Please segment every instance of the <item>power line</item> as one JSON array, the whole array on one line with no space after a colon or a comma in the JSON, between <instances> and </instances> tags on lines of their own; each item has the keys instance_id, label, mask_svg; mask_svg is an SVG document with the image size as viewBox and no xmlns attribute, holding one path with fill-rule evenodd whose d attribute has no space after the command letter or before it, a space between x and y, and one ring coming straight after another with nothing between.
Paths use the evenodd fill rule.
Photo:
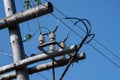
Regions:
<instances>
[{"instance_id":1,"label":"power line","mask_svg":"<svg viewBox=\"0 0 120 80\"><path fill-rule=\"evenodd\" d=\"M105 49L115 57L119 60L120 60L120 56L119 58L114 52L109 49L99 41L98 40L94 38L93 40L96 42ZM57 11L65 17L68 17L66 15L57 8L54 6L53 6ZM82 29L79 25L75 25L84 32L86 33L84 29ZM71 19L69 20L73 23L74 23ZM49 0L45 0L47 1Z\"/></svg>"},{"instance_id":2,"label":"power line","mask_svg":"<svg viewBox=\"0 0 120 80\"><path fill-rule=\"evenodd\" d=\"M60 80L62 80L69 68L72 63L72 62L74 58L77 54L80 49L83 45L88 37L89 37L90 33L90 32L87 26L85 24L87 33L86 34L80 43L78 47L78 48L74 54L71 58L70 61L69 61L67 66L62 75L60 78ZM83 24L84 24L84 23L83 22ZM91 30L91 29L90 28L90 30Z\"/></svg>"},{"instance_id":3,"label":"power line","mask_svg":"<svg viewBox=\"0 0 120 80\"><path fill-rule=\"evenodd\" d=\"M120 65L119 65L113 61L113 60L108 57L102 52L95 47L91 44L89 42L89 45L93 48L103 56L113 64L120 69Z\"/></svg>"},{"instance_id":4,"label":"power line","mask_svg":"<svg viewBox=\"0 0 120 80\"><path fill-rule=\"evenodd\" d=\"M111 59L105 55L102 51L99 50L91 44L89 42L89 45L93 48L105 58L113 64L120 69L120 66ZM58 17L51 13L51 15L58 19L68 28L72 31L78 36L83 39L80 35L76 32L69 26L64 22L58 18ZM69 68L71 64L73 58L72 57L66 68L62 75L61 74L60 80L62 80Z\"/></svg>"},{"instance_id":5,"label":"power line","mask_svg":"<svg viewBox=\"0 0 120 80\"><path fill-rule=\"evenodd\" d=\"M11 58L13 58L13 56L9 54L2 50L0 50L0 54L1 53Z\"/></svg>"},{"instance_id":6,"label":"power line","mask_svg":"<svg viewBox=\"0 0 120 80\"><path fill-rule=\"evenodd\" d=\"M104 48L115 57L120 60L120 56L119 58L114 52L109 49L104 45L98 41L99 40L94 39L96 42Z\"/></svg>"},{"instance_id":7,"label":"power line","mask_svg":"<svg viewBox=\"0 0 120 80\"><path fill-rule=\"evenodd\" d=\"M120 60L120 56L119 58L114 52L109 49L104 45L102 43L95 39L92 39L96 42L110 53L115 57ZM62 21L61 22L66 26L78 36L81 38L82 38L80 35L73 30L71 29L73 28L71 28ZM57 11L65 17L68 17L66 15L57 8L54 6L53 6ZM104 56L102 56L106 58L115 65L114 62L109 58ZM75 25L84 32L86 31L80 27L81 26ZM58 17L52 14L55 18L59 19L60 18L56 18ZM95 49L95 46L94 48L91 44L90 46L93 48L96 50L97 48ZM74 23L71 19L70 21L73 23ZM47 1L49 0L44 0ZM97 50L97 51L98 51L99 50ZM99 51L99 53L100 53L100 52ZM118 68L118 65L117 66Z\"/></svg>"},{"instance_id":8,"label":"power line","mask_svg":"<svg viewBox=\"0 0 120 80\"><path fill-rule=\"evenodd\" d=\"M104 57L117 67L120 68L120 66L112 60L106 56L106 55L96 48L91 44L90 43L88 44L98 52L101 54L102 54L103 58ZM75 33L78 37L82 38L82 36L81 36L76 32L69 26L64 22L61 20L59 19L61 18L59 18L52 13L50 14L55 17L55 18L60 20L65 26Z\"/></svg>"},{"instance_id":9,"label":"power line","mask_svg":"<svg viewBox=\"0 0 120 80\"><path fill-rule=\"evenodd\" d=\"M45 79L46 80L50 80L47 78L43 75L39 73L36 74L38 75Z\"/></svg>"},{"instance_id":10,"label":"power line","mask_svg":"<svg viewBox=\"0 0 120 80\"><path fill-rule=\"evenodd\" d=\"M91 44L89 44L89 45L102 55L104 57L107 59L113 64L117 67L120 68L120 66L117 64L103 53ZM59 19L61 18L59 18L53 14L51 12L51 15L55 17L57 19L58 19L66 26L78 36L81 38L82 38L78 33L69 26L64 22L61 20ZM113 54L112 55L116 57L116 58L120 60L120 58L114 53L109 49L106 47L101 43L97 40L95 38L95 41L109 52ZM54 7L56 10L66 17L66 15L64 14L59 10L55 7ZM85 32L82 28L81 30ZM71 19L70 21L72 21L74 23ZM45 0L47 1L49 0Z\"/></svg>"}]
</instances>

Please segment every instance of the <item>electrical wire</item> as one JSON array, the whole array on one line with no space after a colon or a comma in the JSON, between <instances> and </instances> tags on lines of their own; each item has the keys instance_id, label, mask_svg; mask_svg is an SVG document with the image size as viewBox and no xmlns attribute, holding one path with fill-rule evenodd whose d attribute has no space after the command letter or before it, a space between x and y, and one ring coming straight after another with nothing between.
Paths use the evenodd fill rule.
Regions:
<instances>
[{"instance_id":1,"label":"electrical wire","mask_svg":"<svg viewBox=\"0 0 120 80\"><path fill-rule=\"evenodd\" d=\"M43 74L37 73L37 75L38 75L45 79L45 80L49 80L49 79L42 75Z\"/></svg>"},{"instance_id":2,"label":"electrical wire","mask_svg":"<svg viewBox=\"0 0 120 80\"><path fill-rule=\"evenodd\" d=\"M98 40L94 38L93 40L96 42L105 49L115 57L119 60L120 60L120 57L119 57L112 51L104 45L99 41ZM57 11L65 17L67 17L64 13L54 6L53 6ZM80 27L81 26L75 25L84 32L86 33L85 30ZM69 20L73 23L74 23L71 19ZM44 0L47 1L49 0ZM84 20L84 19L83 18L83 20ZM86 20L86 19L85 18L85 20Z\"/></svg>"},{"instance_id":3,"label":"electrical wire","mask_svg":"<svg viewBox=\"0 0 120 80\"><path fill-rule=\"evenodd\" d=\"M109 49L99 41L95 39L92 39L96 41L94 42L96 42L110 53L115 57L120 60L120 56L119 58L114 52ZM53 6L57 11L65 17L68 17L66 15L54 6ZM102 57L104 57L108 60L117 67L119 68L119 66L117 66L113 63L116 63L109 58L104 56ZM83 38L81 36L72 30L75 34L81 38ZM93 48L98 52L95 48L96 47L92 47L92 45L89 45ZM64 25L68 27L64 22L62 22ZM52 14L54 17L58 19L55 15ZM80 28L81 30L85 32L84 29ZM70 21L73 23L74 23L71 19ZM75 25L78 27L81 27L77 25ZM49 0L44 0L47 1ZM71 28L70 29L71 31ZM104 53L103 52L103 54L104 54ZM112 61L113 62L111 62L111 61Z\"/></svg>"},{"instance_id":4,"label":"electrical wire","mask_svg":"<svg viewBox=\"0 0 120 80\"><path fill-rule=\"evenodd\" d=\"M73 32L78 36L81 38L83 37L81 36L74 30L63 21L62 22L61 18L59 18L55 15L54 15L52 12L51 15L61 22L63 23L61 24L63 24L69 29Z\"/></svg>"},{"instance_id":5,"label":"electrical wire","mask_svg":"<svg viewBox=\"0 0 120 80\"><path fill-rule=\"evenodd\" d=\"M114 52L109 49L99 41L98 40L94 38L93 40L105 49L115 57L119 60L120 60L120 56L119 58ZM86 33L84 29L83 29L78 25L76 25L79 29ZM73 23L73 21L71 19L70 21Z\"/></svg>"},{"instance_id":6,"label":"electrical wire","mask_svg":"<svg viewBox=\"0 0 120 80\"><path fill-rule=\"evenodd\" d=\"M78 20L83 23L86 29L86 31L87 32L86 34L78 46L77 50L76 51L74 54L71 58L70 61L69 61L67 66L59 80L62 80L68 70L70 66L71 65L73 60L76 56L78 52L83 45L85 43L86 39L89 37L91 31L91 28L89 29L88 26L84 23L84 21L81 20L81 19ZM74 26L79 22L77 21L77 23L74 24ZM68 18L67 18L68 19ZM91 26L90 26L91 27Z\"/></svg>"},{"instance_id":7,"label":"electrical wire","mask_svg":"<svg viewBox=\"0 0 120 80\"><path fill-rule=\"evenodd\" d=\"M117 67L120 68L120 66L113 61L109 58L103 53L91 44L89 42L89 45L102 55L104 57ZM99 40L94 39L95 41L109 52L113 54L112 55L119 59L120 59L118 56L109 49L103 45L103 44L98 41ZM60 21L72 31L78 36L81 38L83 38L81 36L70 27L64 22L61 20ZM64 14L59 10L55 7L54 8L64 16L66 17L66 15ZM53 15L56 19L60 19L58 17L51 13L52 17ZM85 32L82 28L81 30ZM74 22L71 20L70 20L70 21ZM45 0L47 1L49 0Z\"/></svg>"},{"instance_id":8,"label":"electrical wire","mask_svg":"<svg viewBox=\"0 0 120 80\"><path fill-rule=\"evenodd\" d=\"M69 26L64 22L58 18L58 17L51 13L53 17L54 16L57 20L58 19L68 28L75 33L78 37L82 38L82 36L81 36L76 32ZM98 52L95 47L93 47L92 43L90 46L96 50ZM109 60L109 59L104 56L105 58ZM118 65L117 67L119 68ZM111 61L110 60L110 62L111 62Z\"/></svg>"},{"instance_id":9,"label":"electrical wire","mask_svg":"<svg viewBox=\"0 0 120 80\"><path fill-rule=\"evenodd\" d=\"M111 59L108 57L102 52L95 47L91 44L89 42L89 45L99 53L105 58L113 64L120 69L120 66ZM59 18L52 13L50 14L60 21L68 28L72 31L79 37L83 39L82 36L81 36L76 32L69 26L64 22L61 20L59 19L61 18ZM61 77L60 76L60 80L62 80L62 79L66 73L69 68L71 64L71 63L68 63L68 65L65 70ZM70 62L73 60L71 58L71 61Z\"/></svg>"},{"instance_id":10,"label":"electrical wire","mask_svg":"<svg viewBox=\"0 0 120 80\"><path fill-rule=\"evenodd\" d=\"M40 34L42 34L41 31L41 29L39 19L37 11L36 13L36 18L38 26L38 27Z\"/></svg>"},{"instance_id":11,"label":"electrical wire","mask_svg":"<svg viewBox=\"0 0 120 80\"><path fill-rule=\"evenodd\" d=\"M95 42L96 42L104 48L115 57L120 60L120 57L119 57L113 52L104 45L99 41L94 38L93 40L95 40ZM65 17L67 17L64 13L54 6L53 6L57 11ZM82 30L84 32L85 32L84 29L83 30L80 26L76 25L76 26ZM73 23L74 23L71 19L70 21ZM47 0L46 0L44 1L49 1Z\"/></svg>"},{"instance_id":12,"label":"electrical wire","mask_svg":"<svg viewBox=\"0 0 120 80\"><path fill-rule=\"evenodd\" d=\"M2 50L0 50L0 54L1 53L11 58L13 58L13 56L9 54Z\"/></svg>"},{"instance_id":13,"label":"electrical wire","mask_svg":"<svg viewBox=\"0 0 120 80\"><path fill-rule=\"evenodd\" d=\"M38 13L36 11L36 19L38 27L38 29L40 32L41 35L41 26L40 25ZM31 1L32 5L34 5L34 4L32 0ZM34 6L34 7L35 7L36 6Z\"/></svg>"},{"instance_id":14,"label":"electrical wire","mask_svg":"<svg viewBox=\"0 0 120 80\"><path fill-rule=\"evenodd\" d=\"M100 45L110 53L119 60L120 60L120 56L119 58L114 52L109 49L104 45L101 43L96 39L93 40L98 43Z\"/></svg>"},{"instance_id":15,"label":"electrical wire","mask_svg":"<svg viewBox=\"0 0 120 80\"><path fill-rule=\"evenodd\" d=\"M120 69L120 65L119 65L113 61L113 60L108 57L102 52L95 47L91 44L89 42L89 45L93 48L99 53L103 56L105 57L103 58L105 58L113 64Z\"/></svg>"}]
</instances>

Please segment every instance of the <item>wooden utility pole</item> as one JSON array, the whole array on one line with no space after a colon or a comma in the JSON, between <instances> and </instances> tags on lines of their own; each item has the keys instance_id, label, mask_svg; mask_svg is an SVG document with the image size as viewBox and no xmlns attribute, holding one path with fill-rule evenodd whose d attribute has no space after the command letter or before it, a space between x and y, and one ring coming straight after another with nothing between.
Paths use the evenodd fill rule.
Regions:
<instances>
[{"instance_id":1,"label":"wooden utility pole","mask_svg":"<svg viewBox=\"0 0 120 80\"><path fill-rule=\"evenodd\" d=\"M6 65L7 66L0 67L0 80L7 80L17 78L17 80L29 80L29 75L27 74L32 74L37 72L46 70L57 67L60 67L68 64L71 59L72 55L72 53L75 53L78 48L76 45L75 45L61 49L61 45L58 44L60 43L56 41L44 42L44 41L43 37L39 40L43 41L43 43L39 43L41 44L37 47L42 51L43 49L43 53L33 56L30 57L25 59L25 55L23 45L20 31L19 26L18 24L34 18L53 12L53 7L51 3L49 2L45 3L33 8L17 13L16 14L16 10L14 0L4 0L5 11L6 13L6 18L0 19L0 30L8 27L10 36L10 41L12 49L13 56L14 62L14 63ZM66 58L58 60L35 66L31 67L32 68L27 68L27 65L29 65L39 61L41 61L54 58L54 57L58 57L63 55L67 54L68 54L69 58L66 57ZM48 51L44 50L44 47L50 46L51 45L55 45L59 46L60 49L56 50L52 52L46 52ZM72 62L77 62L79 60L85 59L85 54L83 53L84 54L76 55ZM12 71L15 70L15 72L9 72ZM50 39L53 39L53 35L52 38ZM54 63L54 67L53 65ZM10 73L7 73L8 72Z\"/></svg>"},{"instance_id":2,"label":"wooden utility pole","mask_svg":"<svg viewBox=\"0 0 120 80\"><path fill-rule=\"evenodd\" d=\"M16 63L25 58L25 56L23 46L20 32L19 25L17 24L15 25L12 26L14 27L9 27L10 41L12 49L12 51L15 64ZM14 0L4 0L4 4L6 15L6 16L10 16L16 13L16 10ZM17 79L18 80L29 80L29 78L26 66L23 67L19 69L16 69Z\"/></svg>"}]
</instances>

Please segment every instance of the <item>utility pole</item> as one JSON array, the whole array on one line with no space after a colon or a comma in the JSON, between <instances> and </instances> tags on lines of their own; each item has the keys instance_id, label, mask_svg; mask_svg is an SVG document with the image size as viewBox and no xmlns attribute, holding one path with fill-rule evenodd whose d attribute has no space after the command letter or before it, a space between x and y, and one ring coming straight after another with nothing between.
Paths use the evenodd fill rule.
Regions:
<instances>
[{"instance_id":1,"label":"utility pole","mask_svg":"<svg viewBox=\"0 0 120 80\"><path fill-rule=\"evenodd\" d=\"M12 50L14 61L14 63L16 63L25 58L25 56L22 42L21 35L18 23L17 25L15 25L12 27L7 28L9 29L10 38L10 42L11 44ZM4 0L4 4L6 15L6 16L10 16L16 13L16 9L15 5L14 0ZM29 78L26 66L23 67L19 69L16 69L17 79L18 80L29 80Z\"/></svg>"},{"instance_id":2,"label":"utility pole","mask_svg":"<svg viewBox=\"0 0 120 80\"><path fill-rule=\"evenodd\" d=\"M54 68L59 67L61 67L65 65L68 65L69 61L71 63L77 62L86 58L85 53L78 55L72 57L72 54L79 50L79 48L77 45L69 46L71 47L66 47L64 42L65 42L67 38L61 43L60 43L55 40L55 36L54 33L57 29L57 26L54 31L43 34L40 35L40 43L38 47L42 53L29 57L25 59L25 54L22 41L21 35L19 27L19 23L21 23L34 18L42 16L49 13L53 12L53 7L51 3L49 2L45 3L30 9L17 13L16 14L16 9L14 0L4 0L4 5L6 14L6 18L0 19L0 30L6 28L8 28L10 36L10 41L12 49L13 56L14 62L14 63L6 65L7 66L0 67L0 80L8 80L12 79L17 78L17 80L29 80L29 74L32 74L37 72L46 70L51 69L53 69L53 79L55 79L55 75ZM60 57L59 60L51 61L53 62L48 62L48 63L35 66L28 68L27 69L27 65L28 65L32 64L36 62L50 59L54 59L56 57ZM45 42L44 35L49 35L47 34L51 34L49 42ZM43 47L50 47L50 52L46 50L47 49ZM55 50L55 45L59 47L59 49L57 50ZM65 55L67 55L70 57L65 57ZM14 72L9 72L12 71L13 71L14 69ZM85 41L84 39L82 42ZM72 61L70 60L73 59ZM36 14L37 12L37 16ZM85 38L86 40L86 37ZM8 72L10 73L7 73Z\"/></svg>"}]
</instances>

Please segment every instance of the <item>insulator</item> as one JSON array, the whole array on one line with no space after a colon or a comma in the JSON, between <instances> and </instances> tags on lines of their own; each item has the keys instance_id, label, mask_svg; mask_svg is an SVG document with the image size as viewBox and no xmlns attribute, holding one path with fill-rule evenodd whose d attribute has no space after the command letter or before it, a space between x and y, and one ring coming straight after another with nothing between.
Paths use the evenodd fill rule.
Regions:
<instances>
[{"instance_id":1,"label":"insulator","mask_svg":"<svg viewBox=\"0 0 120 80\"><path fill-rule=\"evenodd\" d=\"M63 41L58 44L63 48L60 49L64 49L66 46L66 45ZM59 59L65 59L65 55L58 56L61 58Z\"/></svg>"},{"instance_id":2,"label":"insulator","mask_svg":"<svg viewBox=\"0 0 120 80\"><path fill-rule=\"evenodd\" d=\"M51 51L55 51L55 46L54 45L50 45L49 51L50 50Z\"/></svg>"},{"instance_id":3,"label":"insulator","mask_svg":"<svg viewBox=\"0 0 120 80\"><path fill-rule=\"evenodd\" d=\"M52 31L50 34L50 40L52 41L56 39L56 37L54 33Z\"/></svg>"},{"instance_id":4,"label":"insulator","mask_svg":"<svg viewBox=\"0 0 120 80\"><path fill-rule=\"evenodd\" d=\"M67 45L63 42L60 42L59 45L63 48L67 47L65 46Z\"/></svg>"},{"instance_id":5,"label":"insulator","mask_svg":"<svg viewBox=\"0 0 120 80\"><path fill-rule=\"evenodd\" d=\"M40 35L39 38L39 43L42 44L45 42L45 37L42 35Z\"/></svg>"}]
</instances>

